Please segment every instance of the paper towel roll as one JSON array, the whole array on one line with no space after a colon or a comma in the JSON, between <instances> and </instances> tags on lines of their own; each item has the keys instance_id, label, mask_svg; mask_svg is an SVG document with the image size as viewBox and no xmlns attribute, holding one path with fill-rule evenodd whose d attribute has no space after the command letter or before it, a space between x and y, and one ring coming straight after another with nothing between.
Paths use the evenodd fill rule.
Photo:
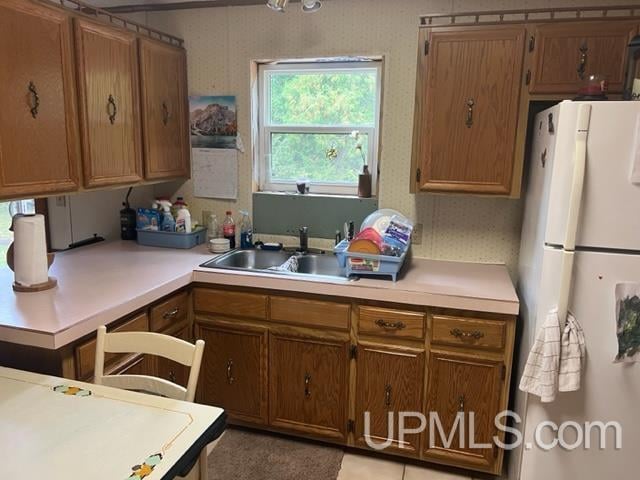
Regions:
<instances>
[{"instance_id":1,"label":"paper towel roll","mask_svg":"<svg viewBox=\"0 0 640 480\"><path fill-rule=\"evenodd\" d=\"M37 214L35 215L27 215L15 217L13 222L14 236L14 264L15 282L20 285L28 287L44 283L48 281L48 262L46 240L45 224L43 215Z\"/></svg>"}]
</instances>

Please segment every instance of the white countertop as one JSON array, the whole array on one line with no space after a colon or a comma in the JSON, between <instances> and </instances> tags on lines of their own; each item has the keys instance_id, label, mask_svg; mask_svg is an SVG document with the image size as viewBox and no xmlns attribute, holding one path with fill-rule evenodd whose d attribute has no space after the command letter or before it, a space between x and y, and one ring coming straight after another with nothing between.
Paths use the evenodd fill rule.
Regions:
<instances>
[{"instance_id":1,"label":"white countertop","mask_svg":"<svg viewBox=\"0 0 640 480\"><path fill-rule=\"evenodd\" d=\"M408 304L509 314L517 314L520 306L506 266L431 260L414 258L396 282L384 279L362 278L356 281L337 281L288 277L280 274L266 274L202 268L198 266L213 257L203 246L188 250L178 250L140 246L132 242L115 241L93 245L57 254L49 274L58 279L58 286L51 290L35 293L16 293L12 291L13 273L5 268L0 268L0 340L15 343L51 349L57 349L97 329L99 325L108 324L169 294L194 282L261 288Z\"/></svg>"}]
</instances>

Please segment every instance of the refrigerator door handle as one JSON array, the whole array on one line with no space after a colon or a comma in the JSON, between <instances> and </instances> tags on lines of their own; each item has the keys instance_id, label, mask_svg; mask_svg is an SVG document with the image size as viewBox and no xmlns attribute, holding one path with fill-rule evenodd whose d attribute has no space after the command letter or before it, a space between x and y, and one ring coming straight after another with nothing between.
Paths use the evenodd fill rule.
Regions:
<instances>
[{"instance_id":1,"label":"refrigerator door handle","mask_svg":"<svg viewBox=\"0 0 640 480\"><path fill-rule=\"evenodd\" d=\"M571 186L569 206L565 235L564 249L560 275L560 284L557 307L562 329L566 320L571 289L571 283L573 270L575 245L582 200L585 177L588 133L590 121L591 105L585 104L579 106L577 128L575 142L574 166Z\"/></svg>"}]
</instances>

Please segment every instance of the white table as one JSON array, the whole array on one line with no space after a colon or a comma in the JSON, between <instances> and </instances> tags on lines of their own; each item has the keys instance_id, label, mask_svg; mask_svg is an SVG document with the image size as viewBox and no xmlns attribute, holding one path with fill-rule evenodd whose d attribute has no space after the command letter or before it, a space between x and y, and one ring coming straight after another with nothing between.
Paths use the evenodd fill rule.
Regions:
<instances>
[{"instance_id":1,"label":"white table","mask_svg":"<svg viewBox=\"0 0 640 480\"><path fill-rule=\"evenodd\" d=\"M57 480L80 478L114 480L127 479L168 480L184 472L197 458L202 448L221 435L225 427L225 413L223 409L54 377L0 367L0 479L19 478Z\"/></svg>"}]
</instances>

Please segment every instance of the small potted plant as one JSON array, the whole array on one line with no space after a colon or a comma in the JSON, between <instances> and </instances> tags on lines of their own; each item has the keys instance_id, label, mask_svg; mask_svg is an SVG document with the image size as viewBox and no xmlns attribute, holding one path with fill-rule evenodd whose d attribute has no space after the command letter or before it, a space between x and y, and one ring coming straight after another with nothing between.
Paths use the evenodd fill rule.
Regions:
<instances>
[{"instance_id":1,"label":"small potted plant","mask_svg":"<svg viewBox=\"0 0 640 480\"><path fill-rule=\"evenodd\" d=\"M372 194L372 176L369 170L359 131L355 130L350 133L355 142L355 149L359 151L362 157L363 165L362 173L359 174L358 181L358 196L362 198L370 198Z\"/></svg>"}]
</instances>

